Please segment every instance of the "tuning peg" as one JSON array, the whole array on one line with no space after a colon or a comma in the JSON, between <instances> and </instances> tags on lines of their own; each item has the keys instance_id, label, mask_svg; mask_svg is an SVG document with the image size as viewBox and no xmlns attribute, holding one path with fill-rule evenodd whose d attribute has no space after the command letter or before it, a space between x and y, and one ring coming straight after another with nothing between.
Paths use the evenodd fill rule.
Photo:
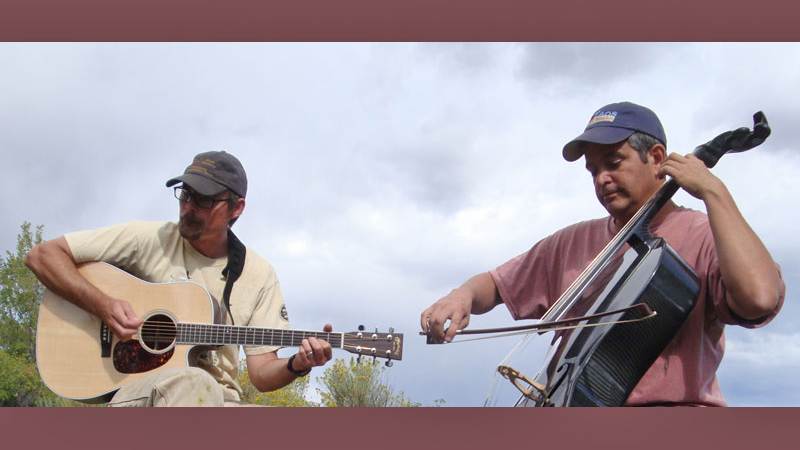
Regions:
<instances>
[{"instance_id":1,"label":"tuning peg","mask_svg":"<svg viewBox=\"0 0 800 450\"><path fill-rule=\"evenodd\" d=\"M363 331L365 330L365 326L363 325L359 325L358 328L359 331Z\"/></svg>"},{"instance_id":2,"label":"tuning peg","mask_svg":"<svg viewBox=\"0 0 800 450\"><path fill-rule=\"evenodd\" d=\"M391 367L393 366L393 362L391 360L387 360L385 363L386 368L387 367Z\"/></svg>"},{"instance_id":3,"label":"tuning peg","mask_svg":"<svg viewBox=\"0 0 800 450\"><path fill-rule=\"evenodd\" d=\"M389 334L393 334L394 333L394 329L393 327L389 327L388 332Z\"/></svg>"},{"instance_id":4,"label":"tuning peg","mask_svg":"<svg viewBox=\"0 0 800 450\"><path fill-rule=\"evenodd\" d=\"M370 349L370 351L373 358L373 364L374 366L377 362L377 349L375 348Z\"/></svg>"},{"instance_id":5,"label":"tuning peg","mask_svg":"<svg viewBox=\"0 0 800 450\"><path fill-rule=\"evenodd\" d=\"M359 354L356 359L357 364L360 364L361 362L361 355Z\"/></svg>"}]
</instances>

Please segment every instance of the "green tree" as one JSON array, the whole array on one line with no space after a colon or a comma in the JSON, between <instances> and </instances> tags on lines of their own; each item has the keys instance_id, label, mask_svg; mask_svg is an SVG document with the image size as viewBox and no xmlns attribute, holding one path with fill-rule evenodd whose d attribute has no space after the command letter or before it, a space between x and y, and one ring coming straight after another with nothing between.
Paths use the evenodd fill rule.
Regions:
<instances>
[{"instance_id":1,"label":"green tree","mask_svg":"<svg viewBox=\"0 0 800 450\"><path fill-rule=\"evenodd\" d=\"M269 392L259 392L252 384L249 379L249 375L246 368L246 364L243 360L240 364L240 369L238 381L243 390L242 401L254 404L278 407L303 407L320 406L305 399L308 391L310 377L308 376L298 378L283 388Z\"/></svg>"},{"instance_id":2,"label":"green tree","mask_svg":"<svg viewBox=\"0 0 800 450\"><path fill-rule=\"evenodd\" d=\"M6 252L6 257L0 261L0 348L10 355L23 358L30 362L35 361L35 333L38 315L39 302L43 295L44 288L35 276L24 264L26 256L32 247L42 241L42 226L37 226L34 233L29 222L23 222L20 233L17 238L16 253Z\"/></svg>"},{"instance_id":3,"label":"green tree","mask_svg":"<svg viewBox=\"0 0 800 450\"><path fill-rule=\"evenodd\" d=\"M323 387L317 389L322 401L321 405L306 399L311 376L298 378L288 385L276 391L261 393L250 383L245 362L240 363L240 373L238 381L244 392L242 400L249 403L272 406L291 407L325 406L332 407L350 406L365 407L416 407L421 405L405 398L404 393L394 394L393 389L381 380L386 367L368 362L359 363L352 357L349 362L344 359L337 359L327 366L322 376L315 378ZM435 406L443 406L444 400L435 400Z\"/></svg>"},{"instance_id":4,"label":"green tree","mask_svg":"<svg viewBox=\"0 0 800 450\"><path fill-rule=\"evenodd\" d=\"M20 233L17 238L16 253L6 251L6 257L0 260L0 406L30 406L42 401L52 401L56 398L43 384L35 366L35 332L38 315L38 306L44 290L42 286L24 264L25 257L31 248L42 241L41 234L42 226L37 226L34 233L29 222L23 222Z\"/></svg>"},{"instance_id":5,"label":"green tree","mask_svg":"<svg viewBox=\"0 0 800 450\"><path fill-rule=\"evenodd\" d=\"M381 380L386 367L368 362L358 363L355 358L350 358L349 363L343 359L337 359L325 369L323 376L319 379L324 389L317 389L323 405L331 407L414 407L422 406L407 399L402 391L395 395L393 389Z\"/></svg>"},{"instance_id":6,"label":"green tree","mask_svg":"<svg viewBox=\"0 0 800 450\"><path fill-rule=\"evenodd\" d=\"M33 406L42 396L52 395L43 384L33 363L27 361L23 358L11 355L0 349L0 406L4 407L11 406Z\"/></svg>"}]
</instances>

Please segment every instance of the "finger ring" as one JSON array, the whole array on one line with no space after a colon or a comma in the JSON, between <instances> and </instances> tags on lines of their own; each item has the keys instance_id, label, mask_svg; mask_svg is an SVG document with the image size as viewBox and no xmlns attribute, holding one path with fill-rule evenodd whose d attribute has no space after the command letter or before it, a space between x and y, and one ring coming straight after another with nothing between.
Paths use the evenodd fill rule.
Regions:
<instances>
[{"instance_id":1,"label":"finger ring","mask_svg":"<svg viewBox=\"0 0 800 450\"><path fill-rule=\"evenodd\" d=\"M307 351L306 356L309 357L313 355L313 351L312 352L308 352Z\"/></svg>"}]
</instances>

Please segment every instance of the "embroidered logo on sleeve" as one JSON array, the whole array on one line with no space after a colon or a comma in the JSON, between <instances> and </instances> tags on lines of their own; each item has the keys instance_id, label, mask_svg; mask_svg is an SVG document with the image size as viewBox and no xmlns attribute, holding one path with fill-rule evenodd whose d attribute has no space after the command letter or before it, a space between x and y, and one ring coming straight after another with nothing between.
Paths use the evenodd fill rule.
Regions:
<instances>
[{"instance_id":1,"label":"embroidered logo on sleeve","mask_svg":"<svg viewBox=\"0 0 800 450\"><path fill-rule=\"evenodd\" d=\"M289 320L287 308L286 307L284 303L281 308L280 315L282 319L288 322Z\"/></svg>"}]
</instances>

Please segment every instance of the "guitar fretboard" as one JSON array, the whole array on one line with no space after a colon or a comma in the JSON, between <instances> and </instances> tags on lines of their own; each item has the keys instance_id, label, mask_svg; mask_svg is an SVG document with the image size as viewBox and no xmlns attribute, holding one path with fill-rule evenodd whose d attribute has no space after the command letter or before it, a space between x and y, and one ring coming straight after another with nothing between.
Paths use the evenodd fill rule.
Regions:
<instances>
[{"instance_id":1,"label":"guitar fretboard","mask_svg":"<svg viewBox=\"0 0 800 450\"><path fill-rule=\"evenodd\" d=\"M176 342L181 344L204 345L228 345L259 346L263 345L276 346L296 347L300 346L303 339L313 337L327 341L335 348L343 348L344 333L334 333L310 331L258 328L230 325L179 323L177 329Z\"/></svg>"}]
</instances>

